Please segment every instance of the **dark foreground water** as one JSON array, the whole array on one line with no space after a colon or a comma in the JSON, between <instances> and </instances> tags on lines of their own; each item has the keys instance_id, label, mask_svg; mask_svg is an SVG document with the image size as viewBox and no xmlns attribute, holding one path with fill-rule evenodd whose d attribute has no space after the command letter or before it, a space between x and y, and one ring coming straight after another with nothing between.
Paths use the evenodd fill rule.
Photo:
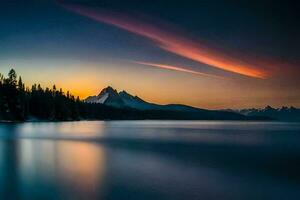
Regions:
<instances>
[{"instance_id":1,"label":"dark foreground water","mask_svg":"<svg viewBox=\"0 0 300 200\"><path fill-rule=\"evenodd\" d=\"M157 200L164 199L168 200L221 199L251 200L256 199L300 199L300 124L294 123L238 122L195 121L114 121L110 122L80 122L44 123L0 124L0 199L7 200L75 200L79 199L86 200L102 199L107 200L146 200L150 199Z\"/></svg>"}]
</instances>

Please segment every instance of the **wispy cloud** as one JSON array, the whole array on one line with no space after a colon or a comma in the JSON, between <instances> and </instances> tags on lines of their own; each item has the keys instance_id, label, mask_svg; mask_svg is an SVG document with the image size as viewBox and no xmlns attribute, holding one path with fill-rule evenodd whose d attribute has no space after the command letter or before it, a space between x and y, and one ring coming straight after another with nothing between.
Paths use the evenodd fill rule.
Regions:
<instances>
[{"instance_id":1,"label":"wispy cloud","mask_svg":"<svg viewBox=\"0 0 300 200\"><path fill-rule=\"evenodd\" d=\"M188 73L196 75L211 77L218 78L224 78L222 77L210 74L197 71L193 70L187 69L185 67L169 65L164 64L152 63L146 62L134 61L133 63L139 64L141 65L153 67L158 68L170 70L177 71L181 72Z\"/></svg>"},{"instance_id":2,"label":"wispy cloud","mask_svg":"<svg viewBox=\"0 0 300 200\"><path fill-rule=\"evenodd\" d=\"M194 61L227 71L250 77L259 78L267 78L269 74L266 70L263 69L263 66L251 64L242 60L243 59L228 56L225 52L218 51L204 44L199 43L178 34L165 30L161 27L154 26L154 25L145 23L135 18L110 12L97 10L93 8L80 5L68 4L61 4L66 8L81 15L91 18L97 21L112 25L144 37L153 41L155 45L164 50L175 54Z\"/></svg>"}]
</instances>

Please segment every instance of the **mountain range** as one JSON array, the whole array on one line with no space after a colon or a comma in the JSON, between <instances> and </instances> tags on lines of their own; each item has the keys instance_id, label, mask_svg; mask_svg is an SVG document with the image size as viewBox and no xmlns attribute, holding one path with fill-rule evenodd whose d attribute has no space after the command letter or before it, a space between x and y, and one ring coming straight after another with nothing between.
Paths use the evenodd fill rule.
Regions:
<instances>
[{"instance_id":1,"label":"mountain range","mask_svg":"<svg viewBox=\"0 0 300 200\"><path fill-rule=\"evenodd\" d=\"M117 90L109 86L101 91L97 96L90 96L84 100L85 103L103 105L120 109L134 110L140 112L149 113L153 114L153 112L158 119L160 116L164 116L164 118L177 119L209 119L232 120L270 120L293 121L300 121L300 109L292 107L283 107L279 109L273 108L269 106L263 109L256 109L256 108L236 110L231 109L223 110L210 110L198 108L180 104L173 104L161 105L153 103L148 102L144 100L137 96L132 95L125 91L118 92Z\"/></svg>"}]
</instances>

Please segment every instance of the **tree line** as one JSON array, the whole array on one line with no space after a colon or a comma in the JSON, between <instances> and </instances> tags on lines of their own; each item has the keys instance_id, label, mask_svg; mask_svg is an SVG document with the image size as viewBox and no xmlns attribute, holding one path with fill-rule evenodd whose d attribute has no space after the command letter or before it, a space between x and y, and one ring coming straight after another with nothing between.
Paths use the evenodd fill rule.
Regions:
<instances>
[{"instance_id":1,"label":"tree line","mask_svg":"<svg viewBox=\"0 0 300 200\"><path fill-rule=\"evenodd\" d=\"M22 76L17 76L15 69L11 69L6 77L0 73L0 120L19 121L23 121L32 119L47 120L76 120L80 119L79 108L81 102L78 97L76 98L68 92L64 93L62 89L57 90L55 84L51 89L47 88L43 89L40 84L33 84L30 88L25 86L22 80Z\"/></svg>"}]
</instances>

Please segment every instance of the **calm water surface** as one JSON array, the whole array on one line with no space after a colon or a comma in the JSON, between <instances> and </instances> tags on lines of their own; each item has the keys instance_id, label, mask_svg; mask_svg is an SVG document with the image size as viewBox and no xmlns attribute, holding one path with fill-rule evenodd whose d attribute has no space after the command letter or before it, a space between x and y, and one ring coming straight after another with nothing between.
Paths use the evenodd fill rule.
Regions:
<instances>
[{"instance_id":1,"label":"calm water surface","mask_svg":"<svg viewBox=\"0 0 300 200\"><path fill-rule=\"evenodd\" d=\"M250 122L192 121L127 121L93 122L83 121L81 122L40 123L0 124L0 199L11 200L75 200L79 199L88 200L100 199L107 200L119 200L124 199L137 200L180 199L184 200L205 199L221 200L232 199L240 200L267 199L300 199L300 123Z\"/></svg>"}]
</instances>

